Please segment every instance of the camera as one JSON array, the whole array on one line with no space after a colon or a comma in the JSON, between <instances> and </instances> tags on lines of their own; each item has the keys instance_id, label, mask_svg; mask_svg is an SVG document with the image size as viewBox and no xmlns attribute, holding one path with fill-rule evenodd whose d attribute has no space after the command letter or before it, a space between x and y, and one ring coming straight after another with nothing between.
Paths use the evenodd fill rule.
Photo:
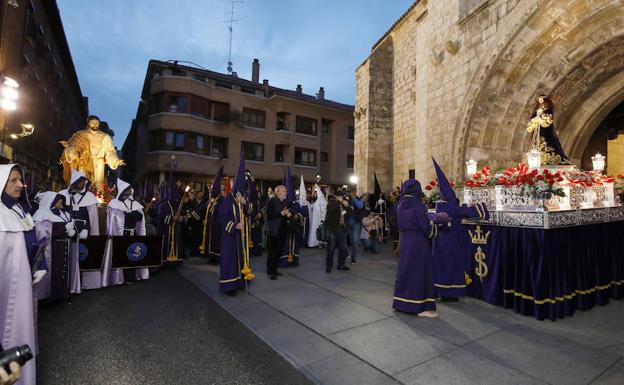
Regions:
<instances>
[{"instance_id":1,"label":"camera","mask_svg":"<svg viewBox=\"0 0 624 385\"><path fill-rule=\"evenodd\" d=\"M4 368L9 374L10 372L9 364L12 362L15 362L22 366L28 361L33 358L33 353L28 345L22 345L6 350L0 352L0 366Z\"/></svg>"}]
</instances>

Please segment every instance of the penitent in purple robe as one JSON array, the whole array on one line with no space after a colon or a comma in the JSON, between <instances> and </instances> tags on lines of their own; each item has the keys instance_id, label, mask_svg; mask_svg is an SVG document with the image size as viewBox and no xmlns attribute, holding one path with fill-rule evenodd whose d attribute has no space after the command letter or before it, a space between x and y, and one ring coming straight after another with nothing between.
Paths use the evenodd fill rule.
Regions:
<instances>
[{"instance_id":1,"label":"penitent in purple robe","mask_svg":"<svg viewBox=\"0 0 624 385\"><path fill-rule=\"evenodd\" d=\"M466 257L465 249L470 248L470 239L466 228L461 223L461 218L479 218L483 219L489 217L487 209L484 205L479 204L473 207L461 206L444 202L436 202L436 212L446 212L452 220L439 228L437 236L433 243L433 260L434 284L437 295L444 297L457 297L467 295L469 281L467 277L469 276L472 263L471 259Z\"/></svg>"},{"instance_id":2,"label":"penitent in purple robe","mask_svg":"<svg viewBox=\"0 0 624 385\"><path fill-rule=\"evenodd\" d=\"M174 256L180 257L178 253L179 247L179 241L180 227L179 223L173 220L174 216L177 212L178 205L176 201L171 200L167 200L160 204L158 212L157 223L159 234L162 235L162 255L164 260L166 260L168 256Z\"/></svg>"},{"instance_id":3,"label":"penitent in purple robe","mask_svg":"<svg viewBox=\"0 0 624 385\"><path fill-rule=\"evenodd\" d=\"M241 211L233 196L229 194L221 203L218 207L219 213L219 223L222 230L220 264L220 290L227 293L236 291L243 288L245 284L241 271L244 264L244 236L240 230L236 229L236 225L245 220L245 216L250 214L250 205L242 205Z\"/></svg>"},{"instance_id":4,"label":"penitent in purple robe","mask_svg":"<svg viewBox=\"0 0 624 385\"><path fill-rule=\"evenodd\" d=\"M418 313L436 309L435 298L435 290L433 284L432 257L431 240L437 235L437 226L428 219L426 208L422 201L422 193L411 195L408 190L398 205L398 225L400 233L400 256L395 284L393 308L398 311L410 313Z\"/></svg>"},{"instance_id":5,"label":"penitent in purple robe","mask_svg":"<svg viewBox=\"0 0 624 385\"><path fill-rule=\"evenodd\" d=\"M288 231L283 248L278 264L280 268L294 267L299 265L300 255L300 249L304 240L305 228L307 224L308 210L306 206L301 206L298 201L291 205L291 209L294 213L298 214L301 224L299 231L294 231L290 228Z\"/></svg>"},{"instance_id":6,"label":"penitent in purple robe","mask_svg":"<svg viewBox=\"0 0 624 385\"><path fill-rule=\"evenodd\" d=\"M221 228L218 221L218 208L223 199L220 195L217 197L211 197L205 207L201 208L200 215L203 223L202 230L202 241L203 249L199 249L201 254L208 257L211 263L218 263L220 258Z\"/></svg>"}]
</instances>

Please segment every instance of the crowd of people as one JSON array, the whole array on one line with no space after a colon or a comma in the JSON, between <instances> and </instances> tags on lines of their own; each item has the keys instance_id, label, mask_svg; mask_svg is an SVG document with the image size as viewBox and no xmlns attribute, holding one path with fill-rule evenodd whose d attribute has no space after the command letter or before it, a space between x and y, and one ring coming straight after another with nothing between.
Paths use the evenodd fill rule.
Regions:
<instances>
[{"instance_id":1,"label":"crowd of people","mask_svg":"<svg viewBox=\"0 0 624 385\"><path fill-rule=\"evenodd\" d=\"M294 189L289 170L284 177L284 183L262 193L245 167L242 155L234 186L227 179L222 192L222 168L218 171L211 187L195 192L180 181L166 189L164 183L156 194L135 198L135 190L125 181L117 178L114 198L107 203L104 225L101 230L97 198L90 190L90 180L73 169L67 189L57 192L40 190L29 201L24 182L24 172L18 164L0 165L1 200L0 205L0 247L3 251L0 268L0 349L27 344L37 353L36 327L38 301L64 300L86 289L93 289L150 279L150 270L146 268L128 269L112 268L111 236L139 236L153 234L162 236L162 260L181 259L192 256L203 256L209 264L219 265L219 284L221 292L234 296L254 279L250 258L267 252L266 265L267 278L274 281L281 276L280 269L300 265L300 247L326 247L326 274L336 270L347 271L358 262L361 253L379 253L383 243L392 244L399 261L393 304L394 310L417 314L422 317L436 317L436 296L451 300L465 294L465 266L456 256L458 221L465 217L487 218L487 208L481 205L472 207L460 206L453 190L435 161L442 198L435 210L428 210L423 203L423 193L418 181L410 178L388 195L366 194L360 196L346 188L324 189L316 185L308 192L302 177L298 191ZM79 264L79 244L90 237L102 234L107 236L100 270L81 272ZM31 359L19 370L0 368L0 382L9 383L20 376L23 384L35 384L35 359Z\"/></svg>"}]
</instances>

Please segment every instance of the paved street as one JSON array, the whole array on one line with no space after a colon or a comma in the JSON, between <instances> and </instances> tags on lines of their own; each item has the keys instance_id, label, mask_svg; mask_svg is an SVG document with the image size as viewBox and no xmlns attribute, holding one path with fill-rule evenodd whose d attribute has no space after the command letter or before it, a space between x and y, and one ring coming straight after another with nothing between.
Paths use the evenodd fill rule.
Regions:
<instances>
[{"instance_id":1,"label":"paved street","mask_svg":"<svg viewBox=\"0 0 624 385\"><path fill-rule=\"evenodd\" d=\"M137 385L176 384L195 385L216 384L298 385L311 384L309 380L218 305L185 279L175 270L163 270L146 282L86 292L72 299L71 303L50 305L40 309L39 322L40 354L38 360L38 385Z\"/></svg>"},{"instance_id":2,"label":"paved street","mask_svg":"<svg viewBox=\"0 0 624 385\"><path fill-rule=\"evenodd\" d=\"M257 276L246 293L233 298L218 293L216 267L206 265L201 258L188 259L180 270L162 270L149 281L85 293L72 299L71 303L44 306L40 311L39 322L40 333L39 384L311 384L361 385L374 384L622 384L624 377L624 302L619 301L554 322L537 320L473 299L439 306L440 319L423 319L393 312L391 302L396 260L387 250L381 255L360 257L348 272L336 271L326 275L323 266L323 250L306 249L300 267L283 270L285 275L276 281L267 280L264 270L264 257L252 259L252 265Z\"/></svg>"},{"instance_id":3,"label":"paved street","mask_svg":"<svg viewBox=\"0 0 624 385\"><path fill-rule=\"evenodd\" d=\"M440 319L424 319L394 312L391 307L393 285L397 259L387 250L380 255L360 257L348 272L335 271L330 274L324 272L324 250L306 249L300 267L283 270L285 275L276 281L269 281L264 273L264 257L254 259L252 265L257 276L249 290L250 295L240 295L234 298L221 295L217 289L217 268L205 265L201 259L187 261L181 272L299 369L317 382L326 385L407 384L447 385L460 384L624 384L624 301L612 301L608 306L595 308L587 312L578 311L571 317L556 321L539 321L475 299L463 299L458 303L439 305Z\"/></svg>"}]
</instances>

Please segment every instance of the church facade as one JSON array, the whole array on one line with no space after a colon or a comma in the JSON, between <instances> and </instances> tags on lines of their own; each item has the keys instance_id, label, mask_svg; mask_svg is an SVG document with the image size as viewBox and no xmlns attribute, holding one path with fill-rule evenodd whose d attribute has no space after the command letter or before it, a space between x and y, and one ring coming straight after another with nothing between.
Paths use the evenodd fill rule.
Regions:
<instances>
[{"instance_id":1,"label":"church facade","mask_svg":"<svg viewBox=\"0 0 624 385\"><path fill-rule=\"evenodd\" d=\"M473 159L494 169L511 165L523 160L531 139L525 128L539 94L549 94L555 105L555 123L562 146L574 164L586 167L590 157L598 150L607 156L610 174L621 173L618 167L624 167L624 129L620 115L612 115L621 110L624 99L624 2L616 0L417 0L374 45L370 55L356 70L355 143L355 174L359 176L359 191L373 191L373 172L385 190L397 186L410 175L425 181L434 176L430 158L434 156L453 179L464 179L466 161ZM608 147L614 149L610 157Z\"/></svg>"}]
</instances>

